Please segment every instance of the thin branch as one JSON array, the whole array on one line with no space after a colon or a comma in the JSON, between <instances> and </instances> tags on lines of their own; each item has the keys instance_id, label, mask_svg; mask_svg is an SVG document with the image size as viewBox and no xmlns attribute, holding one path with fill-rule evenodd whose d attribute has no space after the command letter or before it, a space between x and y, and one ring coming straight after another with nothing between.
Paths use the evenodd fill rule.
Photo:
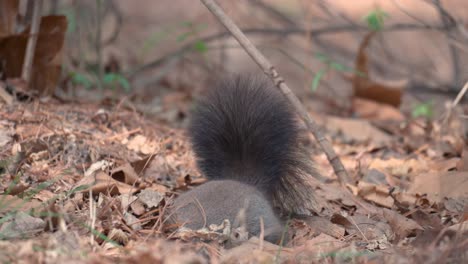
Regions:
<instances>
[{"instance_id":1,"label":"thin branch","mask_svg":"<svg viewBox=\"0 0 468 264\"><path fill-rule=\"evenodd\" d=\"M250 1L253 5L257 6L270 14L274 17L279 21L280 21L284 24L290 26L295 26L297 25L295 21L274 7L265 3L261 0L250 0Z\"/></svg>"},{"instance_id":2,"label":"thin branch","mask_svg":"<svg viewBox=\"0 0 468 264\"><path fill-rule=\"evenodd\" d=\"M201 0L203 3L229 31L255 62L261 67L265 74L271 78L277 87L295 108L305 122L307 127L311 131L318 142L321 146L333 168L341 184L352 183L341 161L334 151L332 146L319 129L318 125L313 121L301 103L288 87L284 80L279 74L271 63L261 54L244 34L237 26L224 12L214 0Z\"/></svg>"},{"instance_id":3,"label":"thin branch","mask_svg":"<svg viewBox=\"0 0 468 264\"><path fill-rule=\"evenodd\" d=\"M290 35L304 35L306 34L310 36L317 37L321 35L332 34L347 32L367 32L369 28L364 26L344 25L339 25L324 28L314 29L308 31L300 28L253 28L243 29L244 34L255 35L281 35L282 37L286 37ZM202 38L191 41L177 50L163 57L156 60L140 66L126 73L127 77L131 78L136 75L149 69L160 66L170 59L182 56L189 52L193 51L195 43L201 42L205 43L225 38L231 37L230 32L219 32ZM444 26L430 25L408 24L395 24L387 26L382 30L386 32L413 30L443 30Z\"/></svg>"},{"instance_id":4,"label":"thin branch","mask_svg":"<svg viewBox=\"0 0 468 264\"><path fill-rule=\"evenodd\" d=\"M22 79L24 79L28 85L30 84L32 65L34 57L35 51L41 19L41 12L43 0L34 1L32 21L31 28L29 33L29 37L26 49L22 70Z\"/></svg>"}]
</instances>

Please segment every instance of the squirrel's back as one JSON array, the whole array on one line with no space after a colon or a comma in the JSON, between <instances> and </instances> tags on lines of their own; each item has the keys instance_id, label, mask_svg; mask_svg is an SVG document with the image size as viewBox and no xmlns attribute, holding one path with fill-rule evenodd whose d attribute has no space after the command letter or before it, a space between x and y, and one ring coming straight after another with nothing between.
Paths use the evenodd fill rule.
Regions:
<instances>
[{"instance_id":1,"label":"squirrel's back","mask_svg":"<svg viewBox=\"0 0 468 264\"><path fill-rule=\"evenodd\" d=\"M301 203L307 193L303 192L304 175L313 171L298 149L298 124L293 110L289 103L271 81L265 78L246 76L235 76L221 81L212 89L208 90L206 96L198 103L193 114L189 128L189 133L200 170L211 181L176 198L176 206L181 207L181 219L190 220L195 224L188 227L199 228L205 224L211 224L210 219L216 221L225 217L233 222L231 210L238 211L243 198L251 200L247 213L247 223L258 220L260 216L266 217L265 226L276 230L277 237L279 221L270 201L276 202L281 208L291 209ZM195 206L185 206L191 201L196 201L206 216L198 221L193 218ZM251 233L258 234L259 228L250 228ZM261 212L258 208L264 208Z\"/></svg>"}]
</instances>

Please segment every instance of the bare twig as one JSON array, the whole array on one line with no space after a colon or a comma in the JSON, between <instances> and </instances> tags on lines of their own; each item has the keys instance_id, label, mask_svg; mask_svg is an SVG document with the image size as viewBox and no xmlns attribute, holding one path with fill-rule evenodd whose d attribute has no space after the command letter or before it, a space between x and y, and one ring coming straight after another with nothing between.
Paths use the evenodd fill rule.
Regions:
<instances>
[{"instance_id":1,"label":"bare twig","mask_svg":"<svg viewBox=\"0 0 468 264\"><path fill-rule=\"evenodd\" d=\"M244 34L255 35L280 35L283 37L287 37L291 35L304 35L306 34L310 36L317 37L321 35L341 33L344 32L367 32L369 27L350 25L336 25L338 26L333 26L315 29L310 30L307 34L307 30L300 28L251 28L243 29ZM196 39L188 43L177 50L163 57L150 62L128 72L125 75L130 78L149 69L160 66L171 59L180 57L190 52L194 49L194 45L199 42L203 42L205 43L232 36L229 32L219 32L199 39ZM438 25L431 25L409 24L402 23L400 24L393 24L386 27L381 31L387 32L413 30L443 30L445 27Z\"/></svg>"},{"instance_id":2,"label":"bare twig","mask_svg":"<svg viewBox=\"0 0 468 264\"><path fill-rule=\"evenodd\" d=\"M296 26L296 22L292 19L274 7L266 3L265 3L261 0L250 0L250 1L253 5L257 6L265 11L275 18L279 21L286 25L292 26Z\"/></svg>"},{"instance_id":3,"label":"bare twig","mask_svg":"<svg viewBox=\"0 0 468 264\"><path fill-rule=\"evenodd\" d=\"M466 82L464 86L460 91L454 101L452 102L451 107L454 108L459 103L461 99L465 94L468 89L468 82Z\"/></svg>"},{"instance_id":4,"label":"bare twig","mask_svg":"<svg viewBox=\"0 0 468 264\"><path fill-rule=\"evenodd\" d=\"M29 86L30 83L31 73L35 50L40 26L41 12L43 0L35 0L34 3L34 8L31 27L25 55L22 70L22 79L24 79Z\"/></svg>"},{"instance_id":5,"label":"bare twig","mask_svg":"<svg viewBox=\"0 0 468 264\"><path fill-rule=\"evenodd\" d=\"M261 67L265 74L271 78L277 87L296 109L306 124L308 128L312 133L324 151L334 170L340 182L343 184L351 182L347 173L339 158L335 153L330 143L319 129L318 125L311 119L309 115L296 96L292 92L286 84L283 78L279 74L271 63L261 54L244 34L237 26L224 12L214 0L202 0L201 1L231 33L254 61Z\"/></svg>"}]
</instances>

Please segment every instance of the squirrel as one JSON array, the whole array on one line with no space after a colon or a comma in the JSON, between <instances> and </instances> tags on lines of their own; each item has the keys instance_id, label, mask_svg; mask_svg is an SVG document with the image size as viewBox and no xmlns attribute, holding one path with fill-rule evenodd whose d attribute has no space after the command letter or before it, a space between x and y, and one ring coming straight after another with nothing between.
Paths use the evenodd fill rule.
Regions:
<instances>
[{"instance_id":1,"label":"squirrel","mask_svg":"<svg viewBox=\"0 0 468 264\"><path fill-rule=\"evenodd\" d=\"M174 201L174 217L176 221L191 229L199 229L214 224L219 225L227 218L234 227L240 227L239 214L243 209L243 222L249 235L259 236L262 229L261 217L263 222L264 239L273 243L278 243L283 239L282 235L286 225L280 215L285 213L299 211L310 199L310 192L307 188L307 177L317 173L303 148L299 146L299 127L294 110L286 98L274 85L272 81L262 77L234 75L224 79L207 92L206 96L198 102L192 115L188 131L199 169L208 180L206 183L180 195Z\"/></svg>"}]
</instances>

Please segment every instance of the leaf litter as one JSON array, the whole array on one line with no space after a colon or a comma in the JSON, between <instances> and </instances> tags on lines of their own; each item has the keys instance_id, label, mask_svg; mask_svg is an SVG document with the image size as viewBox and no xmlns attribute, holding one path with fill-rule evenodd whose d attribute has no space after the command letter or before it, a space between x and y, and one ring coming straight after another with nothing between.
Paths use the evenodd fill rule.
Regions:
<instances>
[{"instance_id":1,"label":"leaf litter","mask_svg":"<svg viewBox=\"0 0 468 264\"><path fill-rule=\"evenodd\" d=\"M167 207L176 193L185 191L204 182L198 170L184 131L167 125L151 122L138 113L125 108L85 103L77 104L63 104L52 99L31 104L22 104L9 98L0 102L0 260L59 263L72 260L77 263L113 263L117 260L122 263L207 263L211 262L232 263L240 261L252 263L291 262L307 263L350 262L392 263L396 261L412 263L446 259L450 262L460 262L467 259L468 237L468 194L466 124L460 116L454 114L442 121L408 117L399 110L404 83L386 83L356 75L352 77L354 90L353 109L358 118L333 117L315 113L316 121L325 129L334 147L354 181L344 189L337 181L323 153L314 150L313 158L321 169L323 178L310 180L316 200L312 211L290 218L285 233L288 243L284 246L274 245L255 237L250 238L241 230L234 230L228 221L199 230L178 228L165 220ZM51 80L37 80L47 93L49 84L55 84L56 59L60 56L62 44L58 41L56 46L44 51L43 68L50 72ZM374 34L368 34L362 44L356 62L357 69L368 75L365 49ZM164 108L171 109L170 104L185 104L187 95L182 93L163 101ZM13 84L18 91L28 92L15 74L7 78L0 88ZM162 117L173 123L184 117L177 112L177 118ZM0 39L0 44L4 45L21 38L17 36L12 40ZM58 16L44 19L62 20ZM310 140L303 143L313 148Z\"/></svg>"}]
</instances>

